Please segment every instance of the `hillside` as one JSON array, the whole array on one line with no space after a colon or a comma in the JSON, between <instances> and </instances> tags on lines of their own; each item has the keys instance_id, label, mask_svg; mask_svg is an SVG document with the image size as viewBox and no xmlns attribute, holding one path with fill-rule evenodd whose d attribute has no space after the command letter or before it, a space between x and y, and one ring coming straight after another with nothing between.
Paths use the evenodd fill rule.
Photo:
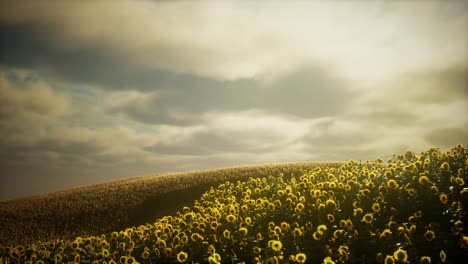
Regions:
<instances>
[{"instance_id":1,"label":"hillside","mask_svg":"<svg viewBox=\"0 0 468 264\"><path fill-rule=\"evenodd\" d=\"M194 200L199 198L202 193L228 180L235 182L246 180L250 177L256 178L283 173L287 175L293 174L298 175L304 170L309 170L318 166L329 166L336 167L342 164L338 162L322 163L308 162L300 163L268 164L252 166L243 166L183 173L172 173L143 176L119 180L52 193L5 201L0 201L0 244L22 244L33 243L39 240L45 241L59 239L71 239L78 236L98 235L153 221L163 216L173 214L185 205L192 205Z\"/></svg>"},{"instance_id":2,"label":"hillside","mask_svg":"<svg viewBox=\"0 0 468 264\"><path fill-rule=\"evenodd\" d=\"M458 145L444 153L435 148L419 154L410 151L394 156L385 163L379 159L366 163L353 161L342 164L296 163L232 168L210 171L169 175L159 178L170 191L154 191L155 181L150 177L132 179L126 184L114 182L118 187L116 197L106 193L102 198L118 199L130 194L136 195L147 188L153 191L152 197L126 207L121 205L116 211L125 212L141 223L132 225L127 217L128 226L115 228L111 231L61 240L54 239L29 245L0 245L0 261L11 263L179 263L332 263L468 263L468 187L468 147ZM65 231L68 227L61 221L52 221L42 227L46 230L55 223L61 223ZM108 215L100 218L111 223L113 219ZM77 189L67 194L77 199ZM64 212L55 212L54 217L67 216ZM110 190L93 186L90 190ZM31 209L31 219L38 210ZM149 216L154 217L152 221L142 219ZM104 212L113 213L109 206ZM71 199L56 204L67 204ZM119 202L108 203L116 206ZM49 198L59 194L44 196ZM79 219L89 224L85 218Z\"/></svg>"}]
</instances>

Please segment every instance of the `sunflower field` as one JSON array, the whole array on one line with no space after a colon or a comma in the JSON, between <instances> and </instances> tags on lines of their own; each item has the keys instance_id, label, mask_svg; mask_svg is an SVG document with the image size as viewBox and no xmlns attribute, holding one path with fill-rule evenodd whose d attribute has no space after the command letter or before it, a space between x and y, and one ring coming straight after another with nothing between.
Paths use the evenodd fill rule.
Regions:
<instances>
[{"instance_id":1,"label":"sunflower field","mask_svg":"<svg viewBox=\"0 0 468 264\"><path fill-rule=\"evenodd\" d=\"M317 167L298 175L279 174L266 177L226 182L211 188L189 206L184 207L175 214L162 217L154 222L96 236L79 237L69 240L55 240L27 245L0 245L0 258L2 263L326 263L468 263L468 244L467 227L468 189L465 183L468 179L468 148L458 145L444 154L435 148L418 154L408 151L384 162L379 159L372 162L349 161L340 167Z\"/></svg>"}]
</instances>

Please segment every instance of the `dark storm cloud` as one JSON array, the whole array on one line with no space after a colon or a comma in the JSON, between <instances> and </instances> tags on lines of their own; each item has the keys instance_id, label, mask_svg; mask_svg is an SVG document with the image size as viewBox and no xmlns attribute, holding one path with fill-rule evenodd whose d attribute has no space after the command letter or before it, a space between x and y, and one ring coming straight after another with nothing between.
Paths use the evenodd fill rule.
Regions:
<instances>
[{"instance_id":1,"label":"dark storm cloud","mask_svg":"<svg viewBox=\"0 0 468 264\"><path fill-rule=\"evenodd\" d=\"M330 71L314 66L306 66L264 87L260 82L252 79L241 79L230 81L204 78L191 74L179 74L138 65L113 52L109 49L97 45L84 48L67 49L67 47L56 47L49 41L47 28L43 26L21 25L0 25L1 46L0 62L8 67L31 68L43 75L71 83L80 84L91 84L106 89L136 89L144 92L159 90L161 95L160 100L148 100L146 105L139 102L130 102L113 108L112 111L123 113L129 117L147 123L156 123L190 125L196 123L203 112L216 110L233 111L257 108L276 114L291 115L308 118L333 114L341 111L346 105L347 94L344 90L348 84L332 75Z\"/></svg>"},{"instance_id":2,"label":"dark storm cloud","mask_svg":"<svg viewBox=\"0 0 468 264\"><path fill-rule=\"evenodd\" d=\"M223 81L207 80L205 85L195 83L184 86L175 85L170 89L161 89L159 93L151 95L142 102L140 98L128 101L119 105L115 105L108 111L119 113L136 120L146 123L158 124L191 125L200 122L204 113L212 111L239 111L257 109L276 115L291 116L306 118L314 118L336 114L344 111L351 101L347 89L348 84L332 76L325 70L316 67L306 66L274 82L263 84L259 81L251 80Z\"/></svg>"},{"instance_id":3,"label":"dark storm cloud","mask_svg":"<svg viewBox=\"0 0 468 264\"><path fill-rule=\"evenodd\" d=\"M170 88L174 86L193 86L197 87L206 85L206 81L193 75L186 76L156 69L151 69L133 63L109 48L96 43L85 48L70 48L53 42L50 30L46 26L24 25L0 25L0 52L0 64L11 67L33 69L44 75L70 83L85 84L93 84L105 89L134 89L145 90Z\"/></svg>"}]
</instances>

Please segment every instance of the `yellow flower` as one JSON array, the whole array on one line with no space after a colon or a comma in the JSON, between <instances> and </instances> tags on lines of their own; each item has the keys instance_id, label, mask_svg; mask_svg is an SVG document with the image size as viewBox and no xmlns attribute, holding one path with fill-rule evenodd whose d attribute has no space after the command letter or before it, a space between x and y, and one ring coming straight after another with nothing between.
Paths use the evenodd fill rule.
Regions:
<instances>
[{"instance_id":1,"label":"yellow flower","mask_svg":"<svg viewBox=\"0 0 468 264\"><path fill-rule=\"evenodd\" d=\"M449 172L450 170L450 166L448 162L444 162L440 167L440 171L445 172Z\"/></svg>"},{"instance_id":2,"label":"yellow flower","mask_svg":"<svg viewBox=\"0 0 468 264\"><path fill-rule=\"evenodd\" d=\"M229 239L230 237L230 231L226 229L226 230L223 231L223 234L224 238Z\"/></svg>"},{"instance_id":3,"label":"yellow flower","mask_svg":"<svg viewBox=\"0 0 468 264\"><path fill-rule=\"evenodd\" d=\"M406 251L400 248L401 249L396 250L393 255L395 260L401 262L406 262L408 257Z\"/></svg>"},{"instance_id":4,"label":"yellow flower","mask_svg":"<svg viewBox=\"0 0 468 264\"><path fill-rule=\"evenodd\" d=\"M335 220L335 219L334 215L330 214L329 215L328 213L327 218L329 222L334 222Z\"/></svg>"},{"instance_id":5,"label":"yellow flower","mask_svg":"<svg viewBox=\"0 0 468 264\"><path fill-rule=\"evenodd\" d=\"M280 225L282 230L285 231L287 231L289 228L289 224L286 222L282 222Z\"/></svg>"},{"instance_id":6,"label":"yellow flower","mask_svg":"<svg viewBox=\"0 0 468 264\"><path fill-rule=\"evenodd\" d=\"M356 217L362 214L363 212L362 208L359 208L355 209L353 213L355 217Z\"/></svg>"},{"instance_id":7,"label":"yellow flower","mask_svg":"<svg viewBox=\"0 0 468 264\"><path fill-rule=\"evenodd\" d=\"M446 263L446 255L444 251L442 249L439 254L441 262L444 263Z\"/></svg>"},{"instance_id":8,"label":"yellow flower","mask_svg":"<svg viewBox=\"0 0 468 264\"><path fill-rule=\"evenodd\" d=\"M464 184L464 179L459 177L457 177L456 176L455 181L459 186L463 186Z\"/></svg>"},{"instance_id":9,"label":"yellow flower","mask_svg":"<svg viewBox=\"0 0 468 264\"><path fill-rule=\"evenodd\" d=\"M374 203L372 206L373 211L377 213L378 212L380 212L381 208L379 203Z\"/></svg>"},{"instance_id":10,"label":"yellow flower","mask_svg":"<svg viewBox=\"0 0 468 264\"><path fill-rule=\"evenodd\" d=\"M428 177L423 175L423 176L420 177L418 181L419 181L420 184L424 185L429 183L430 181Z\"/></svg>"},{"instance_id":11,"label":"yellow flower","mask_svg":"<svg viewBox=\"0 0 468 264\"><path fill-rule=\"evenodd\" d=\"M381 239L389 239L391 237L392 233L389 229L386 229L381 233L380 238Z\"/></svg>"},{"instance_id":12,"label":"yellow flower","mask_svg":"<svg viewBox=\"0 0 468 264\"><path fill-rule=\"evenodd\" d=\"M305 262L307 258L306 259L306 255L302 253L297 253L299 254L296 254L295 258L295 262L297 263L301 263L301 264Z\"/></svg>"},{"instance_id":13,"label":"yellow flower","mask_svg":"<svg viewBox=\"0 0 468 264\"><path fill-rule=\"evenodd\" d=\"M240 227L239 232L241 235L242 236L246 236L248 232L249 231L245 228L241 228Z\"/></svg>"},{"instance_id":14,"label":"yellow flower","mask_svg":"<svg viewBox=\"0 0 468 264\"><path fill-rule=\"evenodd\" d=\"M343 235L343 231L342 229L338 229L334 231L333 235L335 239L337 239Z\"/></svg>"},{"instance_id":15,"label":"yellow flower","mask_svg":"<svg viewBox=\"0 0 468 264\"><path fill-rule=\"evenodd\" d=\"M300 228L295 228L293 231L293 235L294 237L298 237L302 236L302 232Z\"/></svg>"},{"instance_id":16,"label":"yellow flower","mask_svg":"<svg viewBox=\"0 0 468 264\"><path fill-rule=\"evenodd\" d=\"M295 212L297 213L302 212L304 208L304 204L300 203L298 203L295 208Z\"/></svg>"},{"instance_id":17,"label":"yellow flower","mask_svg":"<svg viewBox=\"0 0 468 264\"><path fill-rule=\"evenodd\" d=\"M135 261L134 257L129 257L125 259L125 264L129 264L136 263L136 259Z\"/></svg>"},{"instance_id":18,"label":"yellow flower","mask_svg":"<svg viewBox=\"0 0 468 264\"><path fill-rule=\"evenodd\" d=\"M422 258L421 256L420 263L423 264L430 264L431 262L431 258L428 256L423 256Z\"/></svg>"},{"instance_id":19,"label":"yellow flower","mask_svg":"<svg viewBox=\"0 0 468 264\"><path fill-rule=\"evenodd\" d=\"M178 253L177 256L177 261L181 263L185 262L188 258L188 254L185 252L182 251Z\"/></svg>"},{"instance_id":20,"label":"yellow flower","mask_svg":"<svg viewBox=\"0 0 468 264\"><path fill-rule=\"evenodd\" d=\"M431 230L427 230L424 235L426 239L426 240L430 242L430 241L434 240L435 236L435 233Z\"/></svg>"},{"instance_id":21,"label":"yellow flower","mask_svg":"<svg viewBox=\"0 0 468 264\"><path fill-rule=\"evenodd\" d=\"M317 228L317 233L318 231L321 235L322 234L326 231L327 231L327 226L325 225L319 225Z\"/></svg>"},{"instance_id":22,"label":"yellow flower","mask_svg":"<svg viewBox=\"0 0 468 264\"><path fill-rule=\"evenodd\" d=\"M395 262L395 260L392 256L388 255L387 255L384 261L384 264L394 264Z\"/></svg>"},{"instance_id":23,"label":"yellow flower","mask_svg":"<svg viewBox=\"0 0 468 264\"><path fill-rule=\"evenodd\" d=\"M235 216L231 214L230 214L226 216L226 220L231 223L235 221L236 220L236 216Z\"/></svg>"},{"instance_id":24,"label":"yellow flower","mask_svg":"<svg viewBox=\"0 0 468 264\"><path fill-rule=\"evenodd\" d=\"M145 250L146 251L143 251L141 255L142 259L146 259L145 260L149 258L149 252Z\"/></svg>"},{"instance_id":25,"label":"yellow flower","mask_svg":"<svg viewBox=\"0 0 468 264\"><path fill-rule=\"evenodd\" d=\"M255 247L254 246L253 251L255 254L260 254L261 252L261 248L257 247Z\"/></svg>"},{"instance_id":26,"label":"yellow flower","mask_svg":"<svg viewBox=\"0 0 468 264\"><path fill-rule=\"evenodd\" d=\"M448 198L446 194L444 193L442 193L439 198L440 198L440 200L442 204L446 204L448 200Z\"/></svg>"},{"instance_id":27,"label":"yellow flower","mask_svg":"<svg viewBox=\"0 0 468 264\"><path fill-rule=\"evenodd\" d=\"M398 184L395 180L392 179L388 181L387 184L387 188L391 189L395 189L398 188L399 185Z\"/></svg>"},{"instance_id":28,"label":"yellow flower","mask_svg":"<svg viewBox=\"0 0 468 264\"><path fill-rule=\"evenodd\" d=\"M271 243L271 248L276 251L280 251L282 247L282 243L280 241L276 240Z\"/></svg>"},{"instance_id":29,"label":"yellow flower","mask_svg":"<svg viewBox=\"0 0 468 264\"><path fill-rule=\"evenodd\" d=\"M332 257L327 256L329 257L325 257L324 261L323 259L323 264L335 264L335 262L330 258Z\"/></svg>"},{"instance_id":30,"label":"yellow flower","mask_svg":"<svg viewBox=\"0 0 468 264\"><path fill-rule=\"evenodd\" d=\"M318 232L314 232L313 234L313 238L316 240L320 240L322 236L322 233Z\"/></svg>"},{"instance_id":31,"label":"yellow flower","mask_svg":"<svg viewBox=\"0 0 468 264\"><path fill-rule=\"evenodd\" d=\"M332 199L328 199L326 202L327 209L328 208L332 210L335 210L337 206L336 202Z\"/></svg>"},{"instance_id":32,"label":"yellow flower","mask_svg":"<svg viewBox=\"0 0 468 264\"><path fill-rule=\"evenodd\" d=\"M373 215L369 213L363 216L365 217L362 218L362 222L363 221L368 224L371 224L373 220Z\"/></svg>"}]
</instances>

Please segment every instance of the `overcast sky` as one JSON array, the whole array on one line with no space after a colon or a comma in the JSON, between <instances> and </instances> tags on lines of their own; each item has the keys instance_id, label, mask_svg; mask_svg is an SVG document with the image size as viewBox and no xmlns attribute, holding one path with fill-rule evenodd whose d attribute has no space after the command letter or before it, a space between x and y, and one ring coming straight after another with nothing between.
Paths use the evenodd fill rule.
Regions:
<instances>
[{"instance_id":1,"label":"overcast sky","mask_svg":"<svg viewBox=\"0 0 468 264\"><path fill-rule=\"evenodd\" d=\"M434 146L444 150L459 143L468 144L468 1L233 1L8 1L0 1L0 199L4 199L65 189L70 187L155 172L186 171L249 164L290 161L372 160L408 150L420 152Z\"/></svg>"}]
</instances>

